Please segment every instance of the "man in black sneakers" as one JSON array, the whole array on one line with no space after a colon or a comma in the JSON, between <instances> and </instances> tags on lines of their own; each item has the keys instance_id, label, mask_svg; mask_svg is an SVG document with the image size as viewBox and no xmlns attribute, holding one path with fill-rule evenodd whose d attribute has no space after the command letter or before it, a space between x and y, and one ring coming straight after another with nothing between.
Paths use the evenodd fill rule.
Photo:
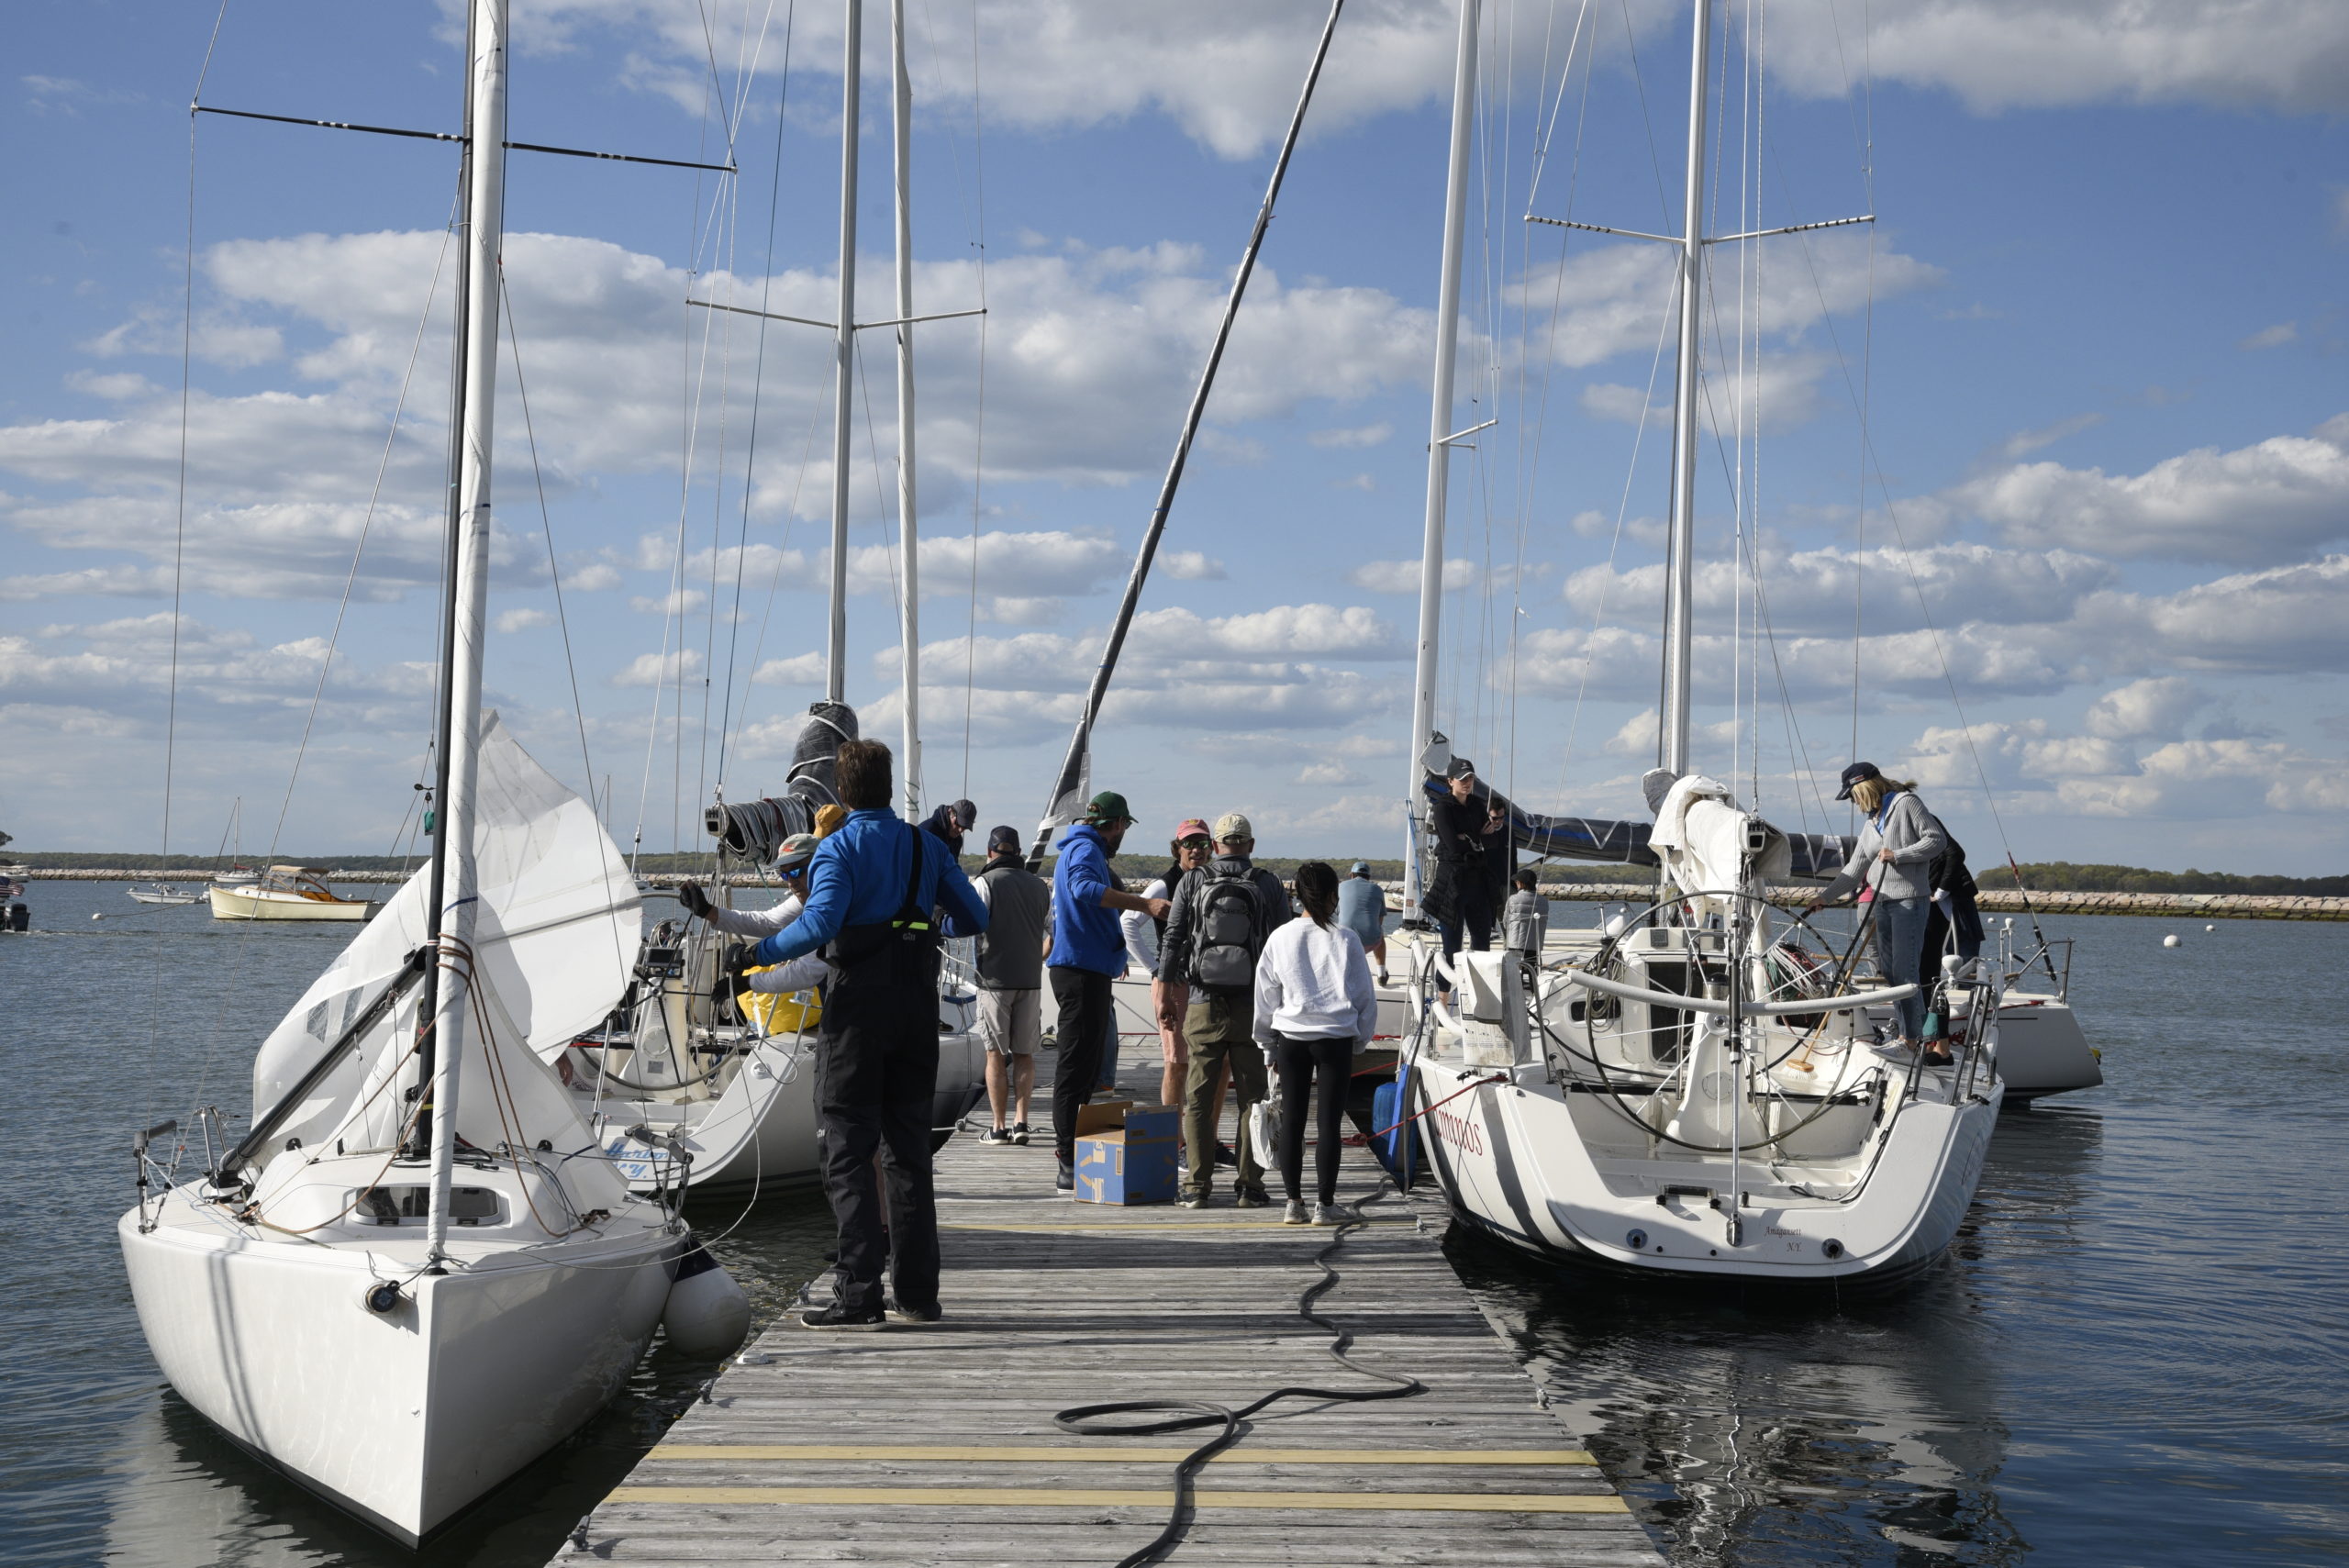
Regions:
<instances>
[{"instance_id":1,"label":"man in black sneakers","mask_svg":"<svg viewBox=\"0 0 2349 1568\"><path fill-rule=\"evenodd\" d=\"M945 842L900 820L892 810L891 753L882 742L857 740L839 748L836 787L850 817L817 850L810 862L809 893L799 918L753 949L753 962L772 965L821 948L829 968L816 1053L816 1095L825 1190L840 1228L835 1300L800 1318L810 1329L871 1329L885 1322L881 1274L887 1258L897 1305L886 1317L917 1324L938 1320L941 1264L932 1174L930 1120L938 1063L938 977L941 929L930 912L944 911L943 935L960 937L985 931L989 916Z\"/></svg>"},{"instance_id":2,"label":"man in black sneakers","mask_svg":"<svg viewBox=\"0 0 2349 1568\"><path fill-rule=\"evenodd\" d=\"M1028 1118L1041 1040L1044 936L1048 927L1049 884L1025 866L1021 839L1014 828L998 825L989 833L986 862L973 884L989 913L988 930L978 940L976 960L979 1018L987 1053L985 1080L994 1125L979 1136L982 1145L1027 1145L1030 1136Z\"/></svg>"}]
</instances>

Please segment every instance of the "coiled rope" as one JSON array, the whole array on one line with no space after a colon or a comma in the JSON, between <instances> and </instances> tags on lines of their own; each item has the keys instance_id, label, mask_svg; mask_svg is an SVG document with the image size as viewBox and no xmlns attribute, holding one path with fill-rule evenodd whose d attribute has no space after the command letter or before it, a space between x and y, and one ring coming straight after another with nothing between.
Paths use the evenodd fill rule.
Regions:
<instances>
[{"instance_id":1,"label":"coiled rope","mask_svg":"<svg viewBox=\"0 0 2349 1568\"><path fill-rule=\"evenodd\" d=\"M1217 1454L1236 1444L1243 1434L1241 1422L1283 1398L1304 1398L1325 1402L1368 1402L1410 1397L1429 1391L1421 1381L1362 1366L1344 1354L1354 1335L1313 1310L1317 1300L1337 1285L1341 1276L1329 1261L1352 1231L1366 1222L1358 1216L1339 1229L1313 1260L1323 1276L1300 1293L1297 1316L1332 1336L1327 1353L1349 1372L1392 1385L1385 1388L1344 1391L1297 1385L1279 1388L1238 1409L1207 1401L1174 1399L1123 1401L1075 1407L1060 1411L1052 1418L1057 1428L1078 1436L1145 1436L1213 1426L1219 1432L1176 1464L1175 1498L1167 1524L1151 1542L1121 1560L1116 1568L1135 1568L1159 1561L1184 1539L1194 1512L1194 1480L1198 1471ZM1175 1412L1169 1418L1130 1423L1107 1423L1105 1417ZM1391 1185L1363 1199L1363 1208L1386 1197Z\"/></svg>"}]
</instances>

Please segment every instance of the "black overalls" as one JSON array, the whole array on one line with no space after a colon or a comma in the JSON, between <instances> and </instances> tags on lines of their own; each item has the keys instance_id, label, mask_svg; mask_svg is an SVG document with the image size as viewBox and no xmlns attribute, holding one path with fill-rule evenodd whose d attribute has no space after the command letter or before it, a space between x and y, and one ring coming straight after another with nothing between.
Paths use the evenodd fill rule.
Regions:
<instances>
[{"instance_id":1,"label":"black overalls","mask_svg":"<svg viewBox=\"0 0 2349 1568\"><path fill-rule=\"evenodd\" d=\"M842 928L826 951L834 977L826 984L816 1055L816 1087L824 1185L838 1225L839 1302L851 1311L880 1307L882 1262L894 1253L893 1279L899 1307L930 1311L938 1307L940 1260L932 1173L930 1120L939 1058L938 933L918 895L925 854L920 830L907 827L911 867L901 909L887 922ZM875 1154L888 1195L885 1218L875 1180Z\"/></svg>"}]
</instances>

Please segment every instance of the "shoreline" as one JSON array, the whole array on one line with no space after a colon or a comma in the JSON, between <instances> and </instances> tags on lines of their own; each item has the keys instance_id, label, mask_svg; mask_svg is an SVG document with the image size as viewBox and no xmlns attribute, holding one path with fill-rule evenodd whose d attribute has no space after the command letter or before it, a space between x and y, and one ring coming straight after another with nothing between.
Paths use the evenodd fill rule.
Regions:
<instances>
[{"instance_id":1,"label":"shoreline","mask_svg":"<svg viewBox=\"0 0 2349 1568\"><path fill-rule=\"evenodd\" d=\"M2349 896L2273 895L1983 890L1977 894L1977 906L1986 914L2077 915L2332 921L2349 921ZM36 870L23 879L29 887L46 882L174 882L200 887L209 880L165 871L128 868L75 868L68 870ZM1538 889L1547 899L1563 902L1644 903L1645 888L1639 884L1543 883ZM329 871L328 882L395 884L406 879L402 873L386 871ZM647 873L640 880L655 887L671 887L689 879L682 873ZM1776 888L1781 900L1790 901L1808 895L1809 886ZM727 879L737 886L769 885L757 877L737 875ZM1400 892L1399 882L1380 884L1390 894Z\"/></svg>"}]
</instances>

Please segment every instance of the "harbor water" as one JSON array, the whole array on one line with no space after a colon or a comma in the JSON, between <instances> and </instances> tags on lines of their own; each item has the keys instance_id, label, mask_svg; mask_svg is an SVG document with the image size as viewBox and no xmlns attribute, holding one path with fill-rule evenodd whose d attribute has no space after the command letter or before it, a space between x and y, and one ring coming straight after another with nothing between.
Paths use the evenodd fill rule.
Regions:
<instances>
[{"instance_id":1,"label":"harbor water","mask_svg":"<svg viewBox=\"0 0 2349 1568\"><path fill-rule=\"evenodd\" d=\"M1453 1260L1543 1388L1680 1564L2314 1564L2349 1558L2349 1218L2332 1195L2349 1150L2339 1104L2349 1080L2337 1040L2349 931L2336 925L2067 917L2050 926L2079 941L2073 995L2105 1057L2107 1086L2003 1118L1973 1212L1948 1262L1893 1294L1791 1297L1708 1293L1535 1266L1471 1237L1453 1237ZM397 1550L239 1453L165 1388L141 1342L112 1228L132 1200L132 1132L207 1101L243 1115L253 1045L349 936L331 928L217 924L202 907L141 910L117 884L35 884L35 932L0 938L0 1012L7 1057L0 1110L19 1165L1 1193L0 1333L8 1397L0 1404L0 1559L11 1564L539 1564L705 1385L709 1370L656 1349L607 1412L420 1554ZM820 1200L805 1192L696 1209L695 1221L770 1319L821 1262L830 1234ZM1559 906L1559 919L1587 922L1590 906Z\"/></svg>"}]
</instances>

